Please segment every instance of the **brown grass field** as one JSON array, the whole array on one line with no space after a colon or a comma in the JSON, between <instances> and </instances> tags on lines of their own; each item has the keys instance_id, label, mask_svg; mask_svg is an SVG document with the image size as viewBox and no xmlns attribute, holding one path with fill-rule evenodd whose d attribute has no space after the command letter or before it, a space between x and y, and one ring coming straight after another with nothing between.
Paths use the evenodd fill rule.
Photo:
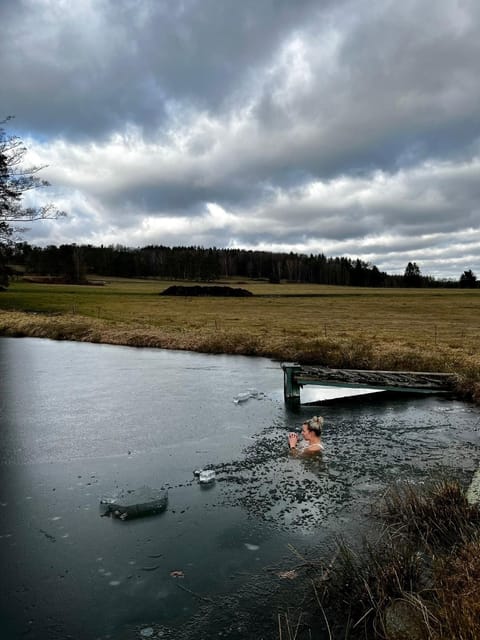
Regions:
<instances>
[{"instance_id":1,"label":"brown grass field","mask_svg":"<svg viewBox=\"0 0 480 640\"><path fill-rule=\"evenodd\" d=\"M480 402L480 290L444 289L378 289L299 284L272 284L254 281L232 281L219 283L248 289L255 295L249 298L166 297L157 295L173 282L146 280L109 279L101 286L38 284L20 281L13 282L7 291L0 293L0 336L28 336L221 353L267 356L276 359L350 368L453 372L459 375L458 390Z\"/></svg>"}]
</instances>

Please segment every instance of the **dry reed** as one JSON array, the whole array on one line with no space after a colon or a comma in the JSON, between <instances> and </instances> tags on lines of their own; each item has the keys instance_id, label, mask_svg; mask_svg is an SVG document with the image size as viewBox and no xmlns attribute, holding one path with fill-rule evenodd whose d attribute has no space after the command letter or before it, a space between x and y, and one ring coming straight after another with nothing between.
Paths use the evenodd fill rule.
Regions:
<instances>
[{"instance_id":1,"label":"dry reed","mask_svg":"<svg viewBox=\"0 0 480 640\"><path fill-rule=\"evenodd\" d=\"M480 636L480 597L477 590L480 579L480 507L467 502L465 493L457 482L443 481L421 489L412 486L392 488L388 493L380 513L385 520L385 527L376 541L363 543L355 549L344 542L339 543L335 559L326 570L322 562L312 563L304 582L311 584L312 595L303 603L305 629L328 638L374 640L478 640ZM284 615L298 621L302 609ZM283 637L289 637L283 629Z\"/></svg>"}]
</instances>

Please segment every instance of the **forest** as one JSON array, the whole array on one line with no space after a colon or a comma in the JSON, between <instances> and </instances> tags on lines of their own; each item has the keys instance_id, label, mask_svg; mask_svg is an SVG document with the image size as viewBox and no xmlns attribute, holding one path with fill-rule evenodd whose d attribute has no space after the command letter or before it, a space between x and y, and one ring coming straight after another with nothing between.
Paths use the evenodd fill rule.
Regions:
<instances>
[{"instance_id":1,"label":"forest","mask_svg":"<svg viewBox=\"0 0 480 640\"><path fill-rule=\"evenodd\" d=\"M56 246L38 247L22 242L6 247L6 263L10 265L11 276L16 273L49 276L73 283L87 282L89 276L137 278L149 278L211 282L216 280L232 278L267 280L274 284L282 281L365 287L456 287L475 288L478 284L475 274L470 270L463 273L457 281L436 279L422 274L418 265L409 261L402 275L390 275L380 270L375 266L361 260L344 257L327 257L321 254L280 253L233 248L223 249L219 248L150 246L139 248L131 248L119 245L113 246L100 246L67 244Z\"/></svg>"}]
</instances>

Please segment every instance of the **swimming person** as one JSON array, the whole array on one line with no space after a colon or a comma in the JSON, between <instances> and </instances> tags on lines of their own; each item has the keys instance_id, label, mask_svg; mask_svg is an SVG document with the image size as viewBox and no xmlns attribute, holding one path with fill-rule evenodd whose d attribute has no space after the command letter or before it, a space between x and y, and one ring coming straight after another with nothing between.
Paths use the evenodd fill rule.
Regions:
<instances>
[{"instance_id":1,"label":"swimming person","mask_svg":"<svg viewBox=\"0 0 480 640\"><path fill-rule=\"evenodd\" d=\"M324 449L321 439L322 428L324 420L321 416L315 416L302 424L302 438L306 441L307 445L301 449L297 450L298 439L298 435L293 432L289 434L288 439L289 446L292 453L307 454L321 453Z\"/></svg>"}]
</instances>

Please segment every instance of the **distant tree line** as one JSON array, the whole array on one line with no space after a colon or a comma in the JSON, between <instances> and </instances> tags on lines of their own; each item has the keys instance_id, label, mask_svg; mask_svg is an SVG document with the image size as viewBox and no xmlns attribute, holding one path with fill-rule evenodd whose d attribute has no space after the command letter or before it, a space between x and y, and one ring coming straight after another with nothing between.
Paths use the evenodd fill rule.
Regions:
<instances>
[{"instance_id":1,"label":"distant tree line","mask_svg":"<svg viewBox=\"0 0 480 640\"><path fill-rule=\"evenodd\" d=\"M185 247L148 246L141 248L131 248L119 245L113 246L70 245L36 247L24 242L8 247L8 260L10 264L22 265L26 273L65 278L68 282L83 282L91 273L102 277L155 278L172 280L211 281L227 277L261 279L276 283L283 281L366 287L477 287L476 277L471 270L463 273L459 281L436 280L429 276L423 276L417 264L409 262L403 275L389 275L363 260L343 257L327 257L322 254L313 255L233 249L205 248L195 246Z\"/></svg>"},{"instance_id":2,"label":"distant tree line","mask_svg":"<svg viewBox=\"0 0 480 640\"><path fill-rule=\"evenodd\" d=\"M39 178L37 174L44 166L23 167L23 160L27 150L21 139L6 132L2 125L12 119L8 117L0 121L0 291L7 287L9 280L15 273L15 265L23 267L26 273L62 278L66 281L76 283L86 282L89 273L107 277L146 278L160 278L172 280L209 281L228 277L261 279L276 283L282 281L373 287L452 287L474 288L478 286L476 275L470 270L464 271L457 282L437 280L422 275L416 262L408 262L404 275L388 275L369 263L344 257L328 258L322 254L312 255L214 248L149 246L141 248L131 248L120 246L63 245L40 248L18 241L18 223L61 217L66 214L51 204L36 208L22 205L25 192L49 186L48 182Z\"/></svg>"}]
</instances>

